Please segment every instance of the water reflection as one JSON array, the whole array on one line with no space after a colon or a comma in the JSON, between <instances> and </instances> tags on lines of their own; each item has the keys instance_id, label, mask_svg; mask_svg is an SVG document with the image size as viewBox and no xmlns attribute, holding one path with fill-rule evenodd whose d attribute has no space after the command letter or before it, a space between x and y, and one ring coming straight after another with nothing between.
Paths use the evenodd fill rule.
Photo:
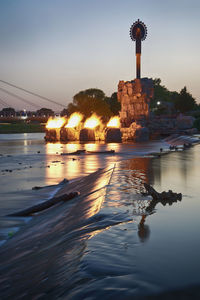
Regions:
<instances>
[{"instance_id":1,"label":"water reflection","mask_svg":"<svg viewBox=\"0 0 200 300\"><path fill-rule=\"evenodd\" d=\"M46 146L46 154L52 154L59 153L61 149L62 145L61 143L47 143Z\"/></svg>"},{"instance_id":2,"label":"water reflection","mask_svg":"<svg viewBox=\"0 0 200 300\"><path fill-rule=\"evenodd\" d=\"M143 184L144 182L149 183L150 180L153 181L153 175L151 165L151 159L149 158L133 158L135 159L131 159L121 164L122 171L123 170L129 170L132 172L126 173L125 177L127 177L126 179L127 183L131 181L131 185L135 190L136 192L140 193L143 188Z\"/></svg>"},{"instance_id":3,"label":"water reflection","mask_svg":"<svg viewBox=\"0 0 200 300\"><path fill-rule=\"evenodd\" d=\"M143 242L149 239L150 235L150 230L149 226L145 223L149 215L154 213L157 211L155 209L157 204L160 203L164 206L167 204L172 205L174 202L181 201L181 197L177 198L162 198L155 200L150 195L145 194L144 183L154 185L156 178L156 183L161 182L161 165L160 160L156 160L157 167L153 166L156 161L149 158L135 158L129 160L120 162L116 167L112 180L113 188L112 186L112 191L110 194L110 205L117 207L127 205L127 206L131 205L133 208L132 212L133 216L141 217L138 224L138 236L140 241Z\"/></svg>"},{"instance_id":4,"label":"water reflection","mask_svg":"<svg viewBox=\"0 0 200 300\"><path fill-rule=\"evenodd\" d=\"M98 144L93 143L89 143L84 145L85 146L85 150L88 151L97 151L99 147L98 148Z\"/></svg>"},{"instance_id":5,"label":"water reflection","mask_svg":"<svg viewBox=\"0 0 200 300\"><path fill-rule=\"evenodd\" d=\"M144 242L148 240L150 236L150 230L149 226L145 224L146 218L147 216L146 215L142 215L141 221L140 222L138 226L138 235L141 242Z\"/></svg>"},{"instance_id":6,"label":"water reflection","mask_svg":"<svg viewBox=\"0 0 200 300\"><path fill-rule=\"evenodd\" d=\"M74 152L78 150L79 149L79 145L74 143L69 143L64 145L63 144L63 149L68 153Z\"/></svg>"},{"instance_id":7,"label":"water reflection","mask_svg":"<svg viewBox=\"0 0 200 300\"><path fill-rule=\"evenodd\" d=\"M45 145L46 171L46 184L56 184L54 183L59 182L65 178L71 180L79 177L84 176L96 171L100 168L105 168L113 165L116 160L121 148L118 144L91 143L80 143L69 143L65 144L57 143L48 143ZM100 154L94 152L103 152L111 149L115 150L117 154ZM78 150L83 150L87 151L78 155L72 154ZM62 153L68 154L70 155L61 155Z\"/></svg>"}]
</instances>

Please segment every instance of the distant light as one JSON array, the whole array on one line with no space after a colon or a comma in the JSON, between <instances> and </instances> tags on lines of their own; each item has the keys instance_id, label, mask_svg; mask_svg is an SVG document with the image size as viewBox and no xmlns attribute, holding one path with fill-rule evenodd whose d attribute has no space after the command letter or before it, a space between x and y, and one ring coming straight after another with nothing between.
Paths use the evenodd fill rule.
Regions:
<instances>
[{"instance_id":1,"label":"distant light","mask_svg":"<svg viewBox=\"0 0 200 300\"><path fill-rule=\"evenodd\" d=\"M24 110L25 113L26 111L26 109L22 109Z\"/></svg>"},{"instance_id":2,"label":"distant light","mask_svg":"<svg viewBox=\"0 0 200 300\"><path fill-rule=\"evenodd\" d=\"M157 101L157 105L160 105L161 102L159 101Z\"/></svg>"},{"instance_id":3,"label":"distant light","mask_svg":"<svg viewBox=\"0 0 200 300\"><path fill-rule=\"evenodd\" d=\"M22 118L23 120L27 119L27 115L25 116L21 116L21 120Z\"/></svg>"}]
</instances>

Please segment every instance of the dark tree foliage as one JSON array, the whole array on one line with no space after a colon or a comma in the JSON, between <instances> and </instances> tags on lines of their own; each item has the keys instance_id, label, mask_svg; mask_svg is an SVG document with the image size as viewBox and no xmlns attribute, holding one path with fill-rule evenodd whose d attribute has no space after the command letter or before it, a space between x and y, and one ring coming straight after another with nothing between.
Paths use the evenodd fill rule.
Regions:
<instances>
[{"instance_id":1,"label":"dark tree foliage","mask_svg":"<svg viewBox=\"0 0 200 300\"><path fill-rule=\"evenodd\" d=\"M180 92L175 102L175 106L177 110L183 113L193 110L197 107L197 104L195 100L192 96L187 90L186 85Z\"/></svg>"},{"instance_id":2,"label":"dark tree foliage","mask_svg":"<svg viewBox=\"0 0 200 300\"><path fill-rule=\"evenodd\" d=\"M3 108L1 112L1 116L2 115L6 117L11 116L13 115L13 117L16 113L14 108L9 107L7 108Z\"/></svg>"},{"instance_id":3,"label":"dark tree foliage","mask_svg":"<svg viewBox=\"0 0 200 300\"><path fill-rule=\"evenodd\" d=\"M38 116L44 116L42 115L49 116L53 116L54 114L53 110L46 108L42 108L36 111L36 112Z\"/></svg>"},{"instance_id":4,"label":"dark tree foliage","mask_svg":"<svg viewBox=\"0 0 200 300\"><path fill-rule=\"evenodd\" d=\"M194 122L193 127L198 129L199 131L200 129L200 118L197 118Z\"/></svg>"},{"instance_id":5,"label":"dark tree foliage","mask_svg":"<svg viewBox=\"0 0 200 300\"><path fill-rule=\"evenodd\" d=\"M153 108L157 107L157 103L158 101L161 102L161 101L165 102L169 102L174 103L175 99L177 98L178 94L177 92L171 92L163 85L161 85L161 79L159 78L157 78L153 80L154 84L154 97L151 102L151 108Z\"/></svg>"},{"instance_id":6,"label":"dark tree foliage","mask_svg":"<svg viewBox=\"0 0 200 300\"><path fill-rule=\"evenodd\" d=\"M112 113L108 104L105 99L106 97L103 91L99 89L95 89L91 88L93 89L88 89L80 92L76 94L73 98L73 103L68 104L68 108L69 114L70 114L77 111L82 113L86 118L90 116L94 113L106 119L112 115Z\"/></svg>"},{"instance_id":7,"label":"dark tree foliage","mask_svg":"<svg viewBox=\"0 0 200 300\"><path fill-rule=\"evenodd\" d=\"M62 116L60 117L67 116L69 115L68 109L64 108L61 112L60 114Z\"/></svg>"},{"instance_id":8,"label":"dark tree foliage","mask_svg":"<svg viewBox=\"0 0 200 300\"><path fill-rule=\"evenodd\" d=\"M195 100L189 92L188 92L186 87L183 88L179 93L175 91L169 91L165 86L161 85L161 79L157 78L153 80L154 82L154 97L151 102L151 107L152 109L157 108L157 109L159 113L159 109L163 111L160 113L166 113L167 111L167 107L169 107L169 105L165 105L165 103L171 104L171 111L173 106L173 111L185 113L190 111L193 110L197 110L199 109L197 104ZM158 104L157 106L158 101L162 104L158 110Z\"/></svg>"},{"instance_id":9,"label":"dark tree foliage","mask_svg":"<svg viewBox=\"0 0 200 300\"><path fill-rule=\"evenodd\" d=\"M118 115L120 110L121 110L121 104L122 103L118 102L117 97L117 92L115 92L110 96L112 97L106 97L106 101L108 104L110 108L110 109L114 115Z\"/></svg>"}]
</instances>

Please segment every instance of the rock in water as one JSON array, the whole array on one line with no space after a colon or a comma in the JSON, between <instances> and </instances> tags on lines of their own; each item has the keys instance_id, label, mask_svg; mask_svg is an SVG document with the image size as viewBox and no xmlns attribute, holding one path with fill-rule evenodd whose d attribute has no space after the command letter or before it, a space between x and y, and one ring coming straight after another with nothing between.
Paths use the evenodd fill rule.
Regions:
<instances>
[{"instance_id":1,"label":"rock in water","mask_svg":"<svg viewBox=\"0 0 200 300\"><path fill-rule=\"evenodd\" d=\"M56 129L46 129L46 133L45 137L44 137L46 141L51 142L55 142L59 139L57 139L57 134Z\"/></svg>"},{"instance_id":2,"label":"rock in water","mask_svg":"<svg viewBox=\"0 0 200 300\"><path fill-rule=\"evenodd\" d=\"M149 140L149 129L146 127L143 127L136 129L134 139L135 142L144 142Z\"/></svg>"},{"instance_id":3,"label":"rock in water","mask_svg":"<svg viewBox=\"0 0 200 300\"><path fill-rule=\"evenodd\" d=\"M95 133L93 129L85 128L81 130L80 133L80 141L95 141Z\"/></svg>"},{"instance_id":4,"label":"rock in water","mask_svg":"<svg viewBox=\"0 0 200 300\"><path fill-rule=\"evenodd\" d=\"M74 128L61 128L60 133L60 140L64 142L67 141L76 141L76 139L77 141L76 132Z\"/></svg>"},{"instance_id":5,"label":"rock in water","mask_svg":"<svg viewBox=\"0 0 200 300\"><path fill-rule=\"evenodd\" d=\"M105 141L108 142L119 142L119 144L122 140L122 136L121 132L119 128L107 128L105 134Z\"/></svg>"}]
</instances>

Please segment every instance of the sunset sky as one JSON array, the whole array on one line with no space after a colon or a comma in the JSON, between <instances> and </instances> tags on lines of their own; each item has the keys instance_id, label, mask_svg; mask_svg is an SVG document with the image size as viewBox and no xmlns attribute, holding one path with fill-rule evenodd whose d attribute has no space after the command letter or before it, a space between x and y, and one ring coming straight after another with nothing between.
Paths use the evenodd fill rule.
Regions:
<instances>
[{"instance_id":1,"label":"sunset sky","mask_svg":"<svg viewBox=\"0 0 200 300\"><path fill-rule=\"evenodd\" d=\"M117 90L118 80L130 80L135 78L135 45L129 37L129 31L131 24L139 18L147 25L148 31L147 39L142 43L142 77L161 78L162 82L168 89L179 91L186 85L189 91L200 102L200 38L199 30L200 26L200 0L168 0L164 1L158 0L94 0L0 0L0 79L7 81L52 99L65 105L72 101L72 96L81 90L89 88L100 88L109 96ZM49 107L59 111L60 107L8 87L0 82L0 87L18 94L42 107ZM0 98L11 106L17 109L27 108L33 110L34 108L1 91ZM0 104L0 109L4 108Z\"/></svg>"}]
</instances>

